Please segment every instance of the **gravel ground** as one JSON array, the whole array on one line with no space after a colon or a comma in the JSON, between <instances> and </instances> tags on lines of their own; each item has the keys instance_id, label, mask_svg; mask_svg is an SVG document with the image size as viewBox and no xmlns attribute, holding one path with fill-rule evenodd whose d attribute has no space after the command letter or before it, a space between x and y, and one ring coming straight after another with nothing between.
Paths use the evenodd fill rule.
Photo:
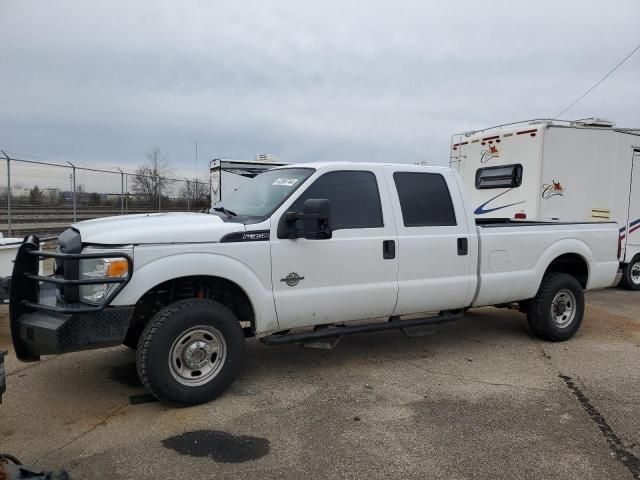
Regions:
<instances>
[{"instance_id":1,"label":"gravel ground","mask_svg":"<svg viewBox=\"0 0 640 480\"><path fill-rule=\"evenodd\" d=\"M550 344L531 338L522 315L515 311L486 308L469 311L464 320L442 326L436 336L409 339L396 332L347 337L332 351L309 350L295 346L270 347L249 340L247 363L240 377L223 397L207 405L178 410L150 400L136 377L133 352L123 347L46 358L37 364L19 363L11 351L7 359L8 391L0 410L0 449L42 468L67 468L74 479L237 478L247 479L378 478L512 479L517 478L609 479L640 478L640 293L612 290L588 293L588 310L580 333L569 342ZM0 348L10 348L6 310L0 313Z\"/></svg>"}]
</instances>

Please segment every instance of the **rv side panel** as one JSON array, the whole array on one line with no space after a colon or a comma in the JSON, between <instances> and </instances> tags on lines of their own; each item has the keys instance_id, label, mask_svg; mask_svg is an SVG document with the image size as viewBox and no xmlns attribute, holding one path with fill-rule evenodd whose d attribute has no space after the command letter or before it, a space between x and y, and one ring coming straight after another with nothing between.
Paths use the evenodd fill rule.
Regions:
<instances>
[{"instance_id":1,"label":"rv side panel","mask_svg":"<svg viewBox=\"0 0 640 480\"><path fill-rule=\"evenodd\" d=\"M542 126L506 130L500 129L486 131L466 137L456 137L452 146L451 157L451 167L457 168L468 190L475 216L479 219L502 218L515 218L516 214L524 215L528 218L535 218L538 213L538 180L540 176L540 156L542 141ZM518 166L522 174L517 186L495 187L479 185L477 180L479 175L500 173L500 166Z\"/></svg>"},{"instance_id":2,"label":"rv side panel","mask_svg":"<svg viewBox=\"0 0 640 480\"><path fill-rule=\"evenodd\" d=\"M539 194L541 201L540 220L605 221L616 220L619 224L621 219L612 217L616 199L616 189L624 186L619 180L628 176L628 169L625 176L619 172L618 155L616 149L616 140L610 130L581 129L550 126L547 130L542 158L542 174L539 189Z\"/></svg>"},{"instance_id":3,"label":"rv side panel","mask_svg":"<svg viewBox=\"0 0 640 480\"><path fill-rule=\"evenodd\" d=\"M640 226L640 210L640 167L635 168L635 180L632 184L632 172L633 144L639 137L609 129L576 128L556 126L550 126L545 136L542 165L542 177L540 185L540 220L582 221L614 221L619 224L622 240L623 261L628 262L640 249L640 231L633 230L634 226ZM629 252L624 248L629 244ZM626 231L632 232L627 236Z\"/></svg>"}]
</instances>

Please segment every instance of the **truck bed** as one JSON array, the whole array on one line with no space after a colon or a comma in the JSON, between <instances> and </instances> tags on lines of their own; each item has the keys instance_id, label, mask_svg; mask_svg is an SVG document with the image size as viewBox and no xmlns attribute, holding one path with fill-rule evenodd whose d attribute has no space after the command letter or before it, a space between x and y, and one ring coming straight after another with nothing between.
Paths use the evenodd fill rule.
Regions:
<instances>
[{"instance_id":1,"label":"truck bed","mask_svg":"<svg viewBox=\"0 0 640 480\"><path fill-rule=\"evenodd\" d=\"M611 247L617 245L618 229L614 222L546 222L507 220L476 221L479 246L478 276L478 285L472 306L484 306L511 302L534 297L548 265L567 251L577 252L563 258L559 262L575 262L577 268L586 263L587 270L583 287L587 289L603 288L611 286L611 281L619 266L616 249Z\"/></svg>"}]
</instances>

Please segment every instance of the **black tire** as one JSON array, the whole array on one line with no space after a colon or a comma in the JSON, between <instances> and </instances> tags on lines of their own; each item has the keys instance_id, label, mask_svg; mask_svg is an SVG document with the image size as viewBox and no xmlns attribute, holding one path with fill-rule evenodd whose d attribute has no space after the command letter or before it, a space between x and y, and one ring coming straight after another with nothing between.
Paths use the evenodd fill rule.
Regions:
<instances>
[{"instance_id":1,"label":"black tire","mask_svg":"<svg viewBox=\"0 0 640 480\"><path fill-rule=\"evenodd\" d=\"M629 263L624 265L620 285L622 287L629 290L636 291L640 290L640 255L636 255Z\"/></svg>"},{"instance_id":2,"label":"black tire","mask_svg":"<svg viewBox=\"0 0 640 480\"><path fill-rule=\"evenodd\" d=\"M136 359L137 370L142 383L156 398L177 406L189 406L208 402L222 394L231 384L240 370L244 359L245 345L244 333L237 318L228 308L214 301L205 299L189 299L178 301L166 307L154 315L143 331L138 344ZM194 366L186 362L199 362Z\"/></svg>"},{"instance_id":3,"label":"black tire","mask_svg":"<svg viewBox=\"0 0 640 480\"><path fill-rule=\"evenodd\" d=\"M549 273L544 276L536 297L530 300L528 307L527 318L529 326L536 336L545 340L554 342L568 340L579 330L584 314L584 293L581 285L573 276L563 273ZM569 313L563 309L572 309ZM554 298L556 303L554 308Z\"/></svg>"}]
</instances>

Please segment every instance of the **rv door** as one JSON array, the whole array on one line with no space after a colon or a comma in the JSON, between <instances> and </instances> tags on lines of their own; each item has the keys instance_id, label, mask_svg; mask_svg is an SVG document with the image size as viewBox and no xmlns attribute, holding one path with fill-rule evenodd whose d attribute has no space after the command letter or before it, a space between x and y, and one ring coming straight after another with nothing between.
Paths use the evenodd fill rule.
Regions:
<instances>
[{"instance_id":1,"label":"rv door","mask_svg":"<svg viewBox=\"0 0 640 480\"><path fill-rule=\"evenodd\" d=\"M630 262L635 255L640 254L640 149L634 149L633 153L630 183L629 199L627 223L622 229L621 233L624 237L625 246L624 263Z\"/></svg>"}]
</instances>

